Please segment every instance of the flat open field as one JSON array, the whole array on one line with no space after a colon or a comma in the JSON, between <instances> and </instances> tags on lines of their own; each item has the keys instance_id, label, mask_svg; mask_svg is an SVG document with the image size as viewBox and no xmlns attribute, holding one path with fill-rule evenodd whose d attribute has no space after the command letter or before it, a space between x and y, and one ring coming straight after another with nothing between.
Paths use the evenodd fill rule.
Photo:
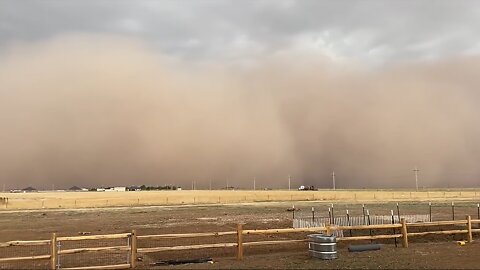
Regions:
<instances>
[{"instance_id":1,"label":"flat open field","mask_svg":"<svg viewBox=\"0 0 480 270\"><path fill-rule=\"evenodd\" d=\"M208 191L204 190L162 191L103 192L45 192L23 193L0 193L0 197L8 197L8 203L1 201L0 210L25 209L65 209L76 208L142 206L161 205L241 203L256 202L289 201L323 201L356 202L395 201L441 201L474 200L480 199L480 189L463 189L461 190L424 190L420 191L400 190L343 190L295 191L270 190L262 191L232 190L224 191L218 190Z\"/></svg>"},{"instance_id":2,"label":"flat open field","mask_svg":"<svg viewBox=\"0 0 480 270\"><path fill-rule=\"evenodd\" d=\"M81 233L100 234L123 233L136 229L139 235L176 233L233 231L238 223L243 223L245 229L287 228L292 226L292 212L286 211L294 203L299 210L298 214L307 214L312 206L317 210L317 215L326 216L329 203L318 201L297 201L293 202L269 202L238 204L208 205L151 206L78 209L49 209L4 211L0 213L0 241L21 240L49 239L52 232L57 232L59 236L75 236ZM280 269L303 269L344 268L357 269L364 268L397 269L456 269L463 268L478 269L480 262L479 252L480 244L476 242L457 247L455 240L463 240L464 234L454 236L435 236L411 238L409 248L395 248L393 240L379 241L384 245L381 251L375 251L359 253L349 253L346 248L347 243L339 243L339 259L332 261L325 261L309 258L306 243L272 246L246 247L244 261L235 261L235 248L223 248L186 251L173 251L143 254L138 268L161 269ZM126 260L126 255L102 255L99 251L70 259L67 254L60 257L61 267L70 267L119 263L117 260ZM139 242L140 247L164 245L191 245L215 242L235 242L235 235L216 238L199 239L161 240L163 242ZM211 257L216 262L212 264L192 264L173 266L157 266L151 265L159 260L174 259L196 258ZM427 212L426 202L400 202L402 214L423 214ZM456 213L458 220L468 214L476 217L476 201L464 201L456 203ZM436 202L433 211L436 220L443 220L451 218L449 203ZM372 214L387 214L395 207L395 203L372 203L365 204ZM361 204L338 202L334 205L338 214L343 213L348 209L352 215L361 215ZM35 264L0 264L0 268L11 267L41 268L46 266L46 262ZM306 235L271 235L265 238L269 240L300 239ZM246 237L245 241L257 241L258 239ZM21 256L22 254L5 254L1 256ZM473 239L479 239L480 235L476 234Z\"/></svg>"}]
</instances>

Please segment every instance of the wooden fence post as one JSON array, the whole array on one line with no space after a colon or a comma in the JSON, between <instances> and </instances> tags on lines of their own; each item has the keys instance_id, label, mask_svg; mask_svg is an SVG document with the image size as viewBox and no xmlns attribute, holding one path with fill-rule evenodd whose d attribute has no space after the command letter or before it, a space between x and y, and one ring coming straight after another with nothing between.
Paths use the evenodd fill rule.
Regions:
<instances>
[{"instance_id":1,"label":"wooden fence post","mask_svg":"<svg viewBox=\"0 0 480 270\"><path fill-rule=\"evenodd\" d=\"M243 260L243 231L242 224L237 224L237 260Z\"/></svg>"},{"instance_id":2,"label":"wooden fence post","mask_svg":"<svg viewBox=\"0 0 480 270\"><path fill-rule=\"evenodd\" d=\"M330 236L332 233L332 229L330 225L326 225L326 231L325 232L327 236Z\"/></svg>"},{"instance_id":3,"label":"wooden fence post","mask_svg":"<svg viewBox=\"0 0 480 270\"><path fill-rule=\"evenodd\" d=\"M130 241L130 266L131 268L135 268L136 267L137 255L137 237L136 230L132 230L131 232Z\"/></svg>"},{"instance_id":4,"label":"wooden fence post","mask_svg":"<svg viewBox=\"0 0 480 270\"><path fill-rule=\"evenodd\" d=\"M404 218L402 218L401 221L402 229L401 227L402 239L402 245L404 248L408 248L408 238L406 222Z\"/></svg>"},{"instance_id":5,"label":"wooden fence post","mask_svg":"<svg viewBox=\"0 0 480 270\"><path fill-rule=\"evenodd\" d=\"M467 217L467 226L468 234L467 238L468 242L472 242L473 241L472 230L471 221L471 217L469 214Z\"/></svg>"},{"instance_id":6,"label":"wooden fence post","mask_svg":"<svg viewBox=\"0 0 480 270\"><path fill-rule=\"evenodd\" d=\"M51 249L50 262L50 269L54 270L57 269L57 264L56 266L57 258L57 240L56 233L52 233L51 240Z\"/></svg>"}]
</instances>

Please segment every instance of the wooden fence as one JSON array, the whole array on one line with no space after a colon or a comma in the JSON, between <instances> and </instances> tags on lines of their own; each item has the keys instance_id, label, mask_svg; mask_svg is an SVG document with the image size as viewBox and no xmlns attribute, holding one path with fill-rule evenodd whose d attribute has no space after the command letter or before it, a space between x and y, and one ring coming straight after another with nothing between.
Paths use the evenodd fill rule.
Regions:
<instances>
[{"instance_id":1,"label":"wooden fence","mask_svg":"<svg viewBox=\"0 0 480 270\"><path fill-rule=\"evenodd\" d=\"M472 224L480 224L480 219L473 220L468 215L465 220L442 221L415 223L406 223L405 219L401 220L400 224L386 224L343 226L333 226L302 228L264 229L259 230L253 229L244 229L240 223L236 231L174 234L146 235L140 235L134 230L128 233L101 235L57 237L54 232L50 240L20 241L11 241L0 244L0 248L6 248L14 246L27 246L50 245L50 254L20 257L0 258L0 263L35 260L49 260L50 269L118 269L135 268L137 264L137 254L168 251L190 250L212 248L222 248L231 247L236 249L236 258L242 261L245 247L254 246L306 242L308 239L279 240L269 241L244 242L243 237L247 235L263 235L320 232L330 234L339 230L359 230L392 229L395 233L391 234L339 237L336 241L351 241L401 238L402 246L407 248L409 244L409 237L413 237L429 235L440 235L465 234L468 242L473 241L473 233L480 232L480 229L472 229ZM128 254L129 262L124 264L76 267L72 268L60 268L57 259L60 254L73 254L87 252L114 251L124 251ZM231 242L177 246L169 246L138 248L138 241L150 239L171 239L225 236L228 235L236 235L236 242ZM128 239L128 245L122 246L115 246L58 250L57 241L74 241L85 240L118 239ZM434 230L423 232L409 232L409 228L429 227L455 225L466 226L462 229L448 230ZM395 229L400 229L397 234Z\"/></svg>"}]
</instances>

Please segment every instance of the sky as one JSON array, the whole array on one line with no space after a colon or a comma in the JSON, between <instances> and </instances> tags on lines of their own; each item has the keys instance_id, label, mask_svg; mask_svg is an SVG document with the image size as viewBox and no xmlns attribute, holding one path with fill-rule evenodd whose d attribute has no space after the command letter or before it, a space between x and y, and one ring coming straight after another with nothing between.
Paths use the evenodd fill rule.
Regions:
<instances>
[{"instance_id":1,"label":"sky","mask_svg":"<svg viewBox=\"0 0 480 270\"><path fill-rule=\"evenodd\" d=\"M475 1L376 1L213 0L102 1L0 0L0 163L0 180L9 188L36 187L105 186L138 184L190 186L192 181L206 188L211 180L218 189L228 183L241 188L250 188L254 177L259 186L285 189L290 174L295 185L306 184L326 188L331 186L331 172L335 171L339 188L363 188L414 187L413 168L419 167L421 187L473 187L478 185L480 174L475 162L480 156L480 130L477 105L478 68L480 64L480 4Z\"/></svg>"},{"instance_id":2,"label":"sky","mask_svg":"<svg viewBox=\"0 0 480 270\"><path fill-rule=\"evenodd\" d=\"M378 65L399 61L412 61L436 59L457 55L480 54L479 27L480 6L474 1L385 1L249 0L243 1L213 0L105 1L73 1L32 0L16 1L2 0L0 14L0 43L3 48L14 42L37 42L65 34L80 33L112 34L137 38L146 43L152 50L190 61L220 61L224 64L247 62L267 52L280 54L286 51L307 51L325 55L333 60L347 59Z\"/></svg>"}]
</instances>

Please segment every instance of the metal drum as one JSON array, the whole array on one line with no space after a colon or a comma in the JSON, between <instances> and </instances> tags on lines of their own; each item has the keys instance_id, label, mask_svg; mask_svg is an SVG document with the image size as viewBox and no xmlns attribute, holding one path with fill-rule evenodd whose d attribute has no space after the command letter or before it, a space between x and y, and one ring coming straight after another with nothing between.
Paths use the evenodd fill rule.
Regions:
<instances>
[{"instance_id":1,"label":"metal drum","mask_svg":"<svg viewBox=\"0 0 480 270\"><path fill-rule=\"evenodd\" d=\"M310 256L326 260L332 260L337 258L336 237L333 235L316 234L308 235L309 243L309 252Z\"/></svg>"}]
</instances>

